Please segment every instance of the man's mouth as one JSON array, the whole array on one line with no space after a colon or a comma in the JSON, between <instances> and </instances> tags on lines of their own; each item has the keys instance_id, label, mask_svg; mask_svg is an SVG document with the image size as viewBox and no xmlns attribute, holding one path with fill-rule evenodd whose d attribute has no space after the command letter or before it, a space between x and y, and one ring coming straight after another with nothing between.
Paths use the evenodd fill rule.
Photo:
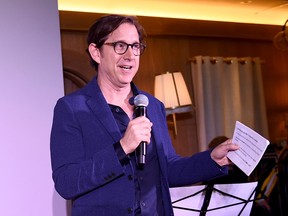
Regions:
<instances>
[{"instance_id":1,"label":"man's mouth","mask_svg":"<svg viewBox=\"0 0 288 216\"><path fill-rule=\"evenodd\" d=\"M132 69L132 66L129 66L123 65L119 67L126 70L128 70Z\"/></svg>"}]
</instances>

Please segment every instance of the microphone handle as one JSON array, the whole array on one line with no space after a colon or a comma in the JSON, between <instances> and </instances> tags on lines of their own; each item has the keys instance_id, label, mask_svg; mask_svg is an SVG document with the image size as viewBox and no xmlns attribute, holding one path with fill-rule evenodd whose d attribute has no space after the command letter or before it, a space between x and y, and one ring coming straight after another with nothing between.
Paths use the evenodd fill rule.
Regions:
<instances>
[{"instance_id":1,"label":"microphone handle","mask_svg":"<svg viewBox=\"0 0 288 216\"><path fill-rule=\"evenodd\" d=\"M145 159L147 152L147 142L142 141L136 149L137 160L138 164L139 165L143 166L145 163L146 162ZM147 108L144 106L137 106L135 109L135 116L137 117L142 116L146 116Z\"/></svg>"},{"instance_id":2,"label":"microphone handle","mask_svg":"<svg viewBox=\"0 0 288 216\"><path fill-rule=\"evenodd\" d=\"M146 161L145 160L146 155L147 151L147 142L142 141L139 146L138 146L136 150L137 156L138 164L143 165L144 165Z\"/></svg>"}]
</instances>

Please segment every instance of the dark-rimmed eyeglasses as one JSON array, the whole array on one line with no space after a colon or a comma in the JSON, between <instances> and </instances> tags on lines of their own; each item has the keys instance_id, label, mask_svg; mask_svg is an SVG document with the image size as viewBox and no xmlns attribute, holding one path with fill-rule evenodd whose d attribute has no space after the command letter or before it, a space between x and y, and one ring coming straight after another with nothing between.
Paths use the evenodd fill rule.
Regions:
<instances>
[{"instance_id":1,"label":"dark-rimmed eyeglasses","mask_svg":"<svg viewBox=\"0 0 288 216\"><path fill-rule=\"evenodd\" d=\"M120 55L125 54L128 49L130 45L135 56L140 56L144 51L146 47L146 45L142 43L138 43L128 44L124 42L120 41L116 41L118 42L109 42L102 44L105 45L113 46L115 52Z\"/></svg>"}]
</instances>

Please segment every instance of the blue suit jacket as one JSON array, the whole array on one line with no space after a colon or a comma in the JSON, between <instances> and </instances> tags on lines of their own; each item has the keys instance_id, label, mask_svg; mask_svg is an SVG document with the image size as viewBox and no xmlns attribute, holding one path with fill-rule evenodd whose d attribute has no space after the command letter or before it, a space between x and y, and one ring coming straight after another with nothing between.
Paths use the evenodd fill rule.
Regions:
<instances>
[{"instance_id":1,"label":"blue suit jacket","mask_svg":"<svg viewBox=\"0 0 288 216\"><path fill-rule=\"evenodd\" d=\"M97 83L95 77L87 86L72 94L59 99L55 107L51 136L51 156L53 175L56 190L64 199L73 199L72 216L127 215L133 215L132 209L134 202L134 181L129 178L131 171L128 166L122 166L116 153L113 144L117 142L121 139L121 134L110 109ZM140 91L141 94L145 94L149 100L147 116L153 123L152 135L154 136L159 161L162 190L162 197L165 211L165 215L173 215L169 191L169 187L184 186L223 175L227 170L222 170L210 157L209 151L199 153L192 156L183 158L176 154L170 139L167 127L165 109L162 103L152 96L146 93Z\"/></svg>"}]
</instances>

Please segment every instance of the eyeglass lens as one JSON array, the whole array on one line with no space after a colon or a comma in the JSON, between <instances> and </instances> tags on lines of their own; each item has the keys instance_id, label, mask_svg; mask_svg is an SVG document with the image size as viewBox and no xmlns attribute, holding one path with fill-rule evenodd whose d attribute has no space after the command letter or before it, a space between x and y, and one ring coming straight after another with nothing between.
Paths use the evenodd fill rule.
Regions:
<instances>
[{"instance_id":1,"label":"eyeglass lens","mask_svg":"<svg viewBox=\"0 0 288 216\"><path fill-rule=\"evenodd\" d=\"M133 54L137 56L141 55L144 51L145 47L145 45L140 43L128 44L124 42L115 42L114 44L113 42L115 52L118 54L123 54L128 50L129 46L131 46L133 53Z\"/></svg>"}]
</instances>

